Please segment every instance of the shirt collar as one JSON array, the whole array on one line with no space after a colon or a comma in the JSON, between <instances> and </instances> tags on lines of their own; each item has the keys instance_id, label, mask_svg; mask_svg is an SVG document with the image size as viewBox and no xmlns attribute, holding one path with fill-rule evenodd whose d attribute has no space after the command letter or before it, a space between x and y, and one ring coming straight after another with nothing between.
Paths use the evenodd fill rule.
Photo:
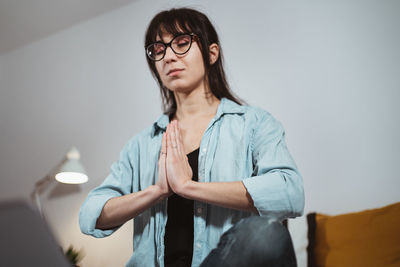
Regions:
<instances>
[{"instance_id":1,"label":"shirt collar","mask_svg":"<svg viewBox=\"0 0 400 267\"><path fill-rule=\"evenodd\" d=\"M245 107L238 104L226 98L222 98L217 110L214 120L215 121L219 120L224 114L243 114L245 110ZM169 117L167 114L163 114L158 118L156 122L154 122L153 127L152 135L153 137L158 134L159 131L166 131L166 128L169 122Z\"/></svg>"}]
</instances>

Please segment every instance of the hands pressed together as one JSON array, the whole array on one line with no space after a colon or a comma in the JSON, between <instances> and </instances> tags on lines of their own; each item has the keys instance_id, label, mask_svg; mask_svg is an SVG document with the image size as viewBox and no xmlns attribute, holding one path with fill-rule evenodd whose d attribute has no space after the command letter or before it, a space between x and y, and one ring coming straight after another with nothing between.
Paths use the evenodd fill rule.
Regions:
<instances>
[{"instance_id":1,"label":"hands pressed together","mask_svg":"<svg viewBox=\"0 0 400 267\"><path fill-rule=\"evenodd\" d=\"M158 174L158 179L155 185L160 188L163 195L169 196L174 193L181 194L183 188L186 183L191 181L193 173L184 150L184 148L177 121L173 120L167 127L166 131L162 137L162 144L158 164L159 169Z\"/></svg>"},{"instance_id":2,"label":"hands pressed together","mask_svg":"<svg viewBox=\"0 0 400 267\"><path fill-rule=\"evenodd\" d=\"M100 215L96 222L96 229L110 229L118 226L133 218L159 201L175 193L183 197L216 205L228 208L257 212L251 198L246 189L241 181L199 183L192 181L192 170L189 164L185 151L177 121L172 121L168 126L166 131L162 137L162 144L158 164L158 179L155 185L147 188L147 189L122 196L113 198L106 202Z\"/></svg>"}]
</instances>

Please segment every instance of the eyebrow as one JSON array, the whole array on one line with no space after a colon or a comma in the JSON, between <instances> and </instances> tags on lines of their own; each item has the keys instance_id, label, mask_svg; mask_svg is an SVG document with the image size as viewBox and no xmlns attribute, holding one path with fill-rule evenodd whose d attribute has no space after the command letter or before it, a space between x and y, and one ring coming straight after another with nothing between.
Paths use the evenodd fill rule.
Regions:
<instances>
[{"instance_id":1,"label":"eyebrow","mask_svg":"<svg viewBox=\"0 0 400 267\"><path fill-rule=\"evenodd\" d=\"M170 41L176 37L177 36L181 34L185 34L188 32L181 31L183 32L179 32L175 34L169 33L164 33L164 35L170 35L173 37L170 40ZM155 42L163 42L165 44L166 44L170 42L165 42L164 41L161 37L161 36L157 34L156 39L155 37Z\"/></svg>"}]
</instances>

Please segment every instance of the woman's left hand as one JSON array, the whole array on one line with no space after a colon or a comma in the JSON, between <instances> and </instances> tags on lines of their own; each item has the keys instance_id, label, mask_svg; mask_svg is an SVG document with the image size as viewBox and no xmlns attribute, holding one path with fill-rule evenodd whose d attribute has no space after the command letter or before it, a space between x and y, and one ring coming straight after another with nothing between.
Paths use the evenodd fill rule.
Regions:
<instances>
[{"instance_id":1,"label":"woman's left hand","mask_svg":"<svg viewBox=\"0 0 400 267\"><path fill-rule=\"evenodd\" d=\"M168 182L173 191L181 196L183 193L182 191L184 184L192 180L193 173L188 161L188 159L185 153L183 143L181 138L180 131L178 126L178 122L174 119L167 127L167 150L166 169Z\"/></svg>"}]
</instances>

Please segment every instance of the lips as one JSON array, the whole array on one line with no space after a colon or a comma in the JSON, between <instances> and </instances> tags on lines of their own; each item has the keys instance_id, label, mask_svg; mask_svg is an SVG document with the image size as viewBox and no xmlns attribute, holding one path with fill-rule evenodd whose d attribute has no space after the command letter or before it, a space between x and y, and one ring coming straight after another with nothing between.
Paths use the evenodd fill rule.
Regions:
<instances>
[{"instance_id":1,"label":"lips","mask_svg":"<svg viewBox=\"0 0 400 267\"><path fill-rule=\"evenodd\" d=\"M182 71L184 70L180 68L175 68L173 69L172 69L167 72L167 76L173 76L178 74Z\"/></svg>"}]
</instances>

